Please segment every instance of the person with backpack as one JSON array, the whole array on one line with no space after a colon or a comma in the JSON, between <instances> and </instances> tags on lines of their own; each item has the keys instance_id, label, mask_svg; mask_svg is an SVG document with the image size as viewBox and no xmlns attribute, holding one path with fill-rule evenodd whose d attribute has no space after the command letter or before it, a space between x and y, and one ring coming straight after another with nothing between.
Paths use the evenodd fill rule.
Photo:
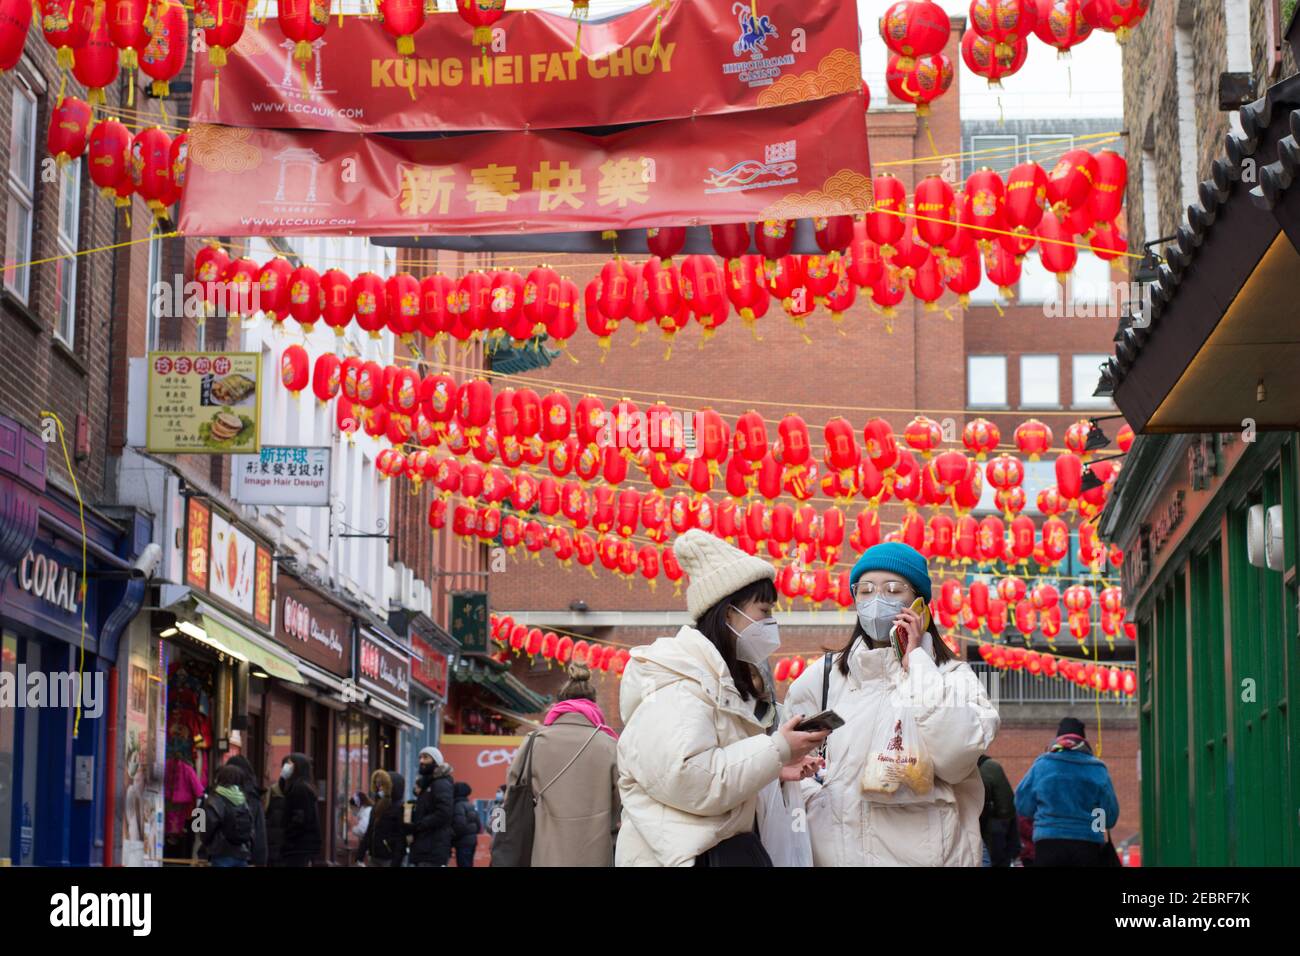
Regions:
<instances>
[{"instance_id":1,"label":"person with backpack","mask_svg":"<svg viewBox=\"0 0 1300 956\"><path fill-rule=\"evenodd\" d=\"M1005 773L999 763L986 755L980 756L977 762L984 785L985 793L984 808L980 818L980 829L989 867L1009 867L1020 851L1013 790Z\"/></svg>"},{"instance_id":2,"label":"person with backpack","mask_svg":"<svg viewBox=\"0 0 1300 956\"><path fill-rule=\"evenodd\" d=\"M243 789L244 775L239 768L227 764L218 771L215 790L206 796L203 803L203 828L198 835L212 867L247 867L251 858L254 838L253 816Z\"/></svg>"},{"instance_id":3,"label":"person with backpack","mask_svg":"<svg viewBox=\"0 0 1300 956\"><path fill-rule=\"evenodd\" d=\"M242 788L253 819L253 837L251 865L259 867L268 866L268 840L265 811L263 804L263 790L258 785L256 773L246 757L242 755L235 755L228 760L226 765L238 769L243 775Z\"/></svg>"},{"instance_id":4,"label":"person with backpack","mask_svg":"<svg viewBox=\"0 0 1300 956\"><path fill-rule=\"evenodd\" d=\"M454 782L451 767L446 764L439 749L430 746L420 750L416 800L412 821L413 841L410 848L410 859L413 866L443 867L450 861L453 839Z\"/></svg>"},{"instance_id":5,"label":"person with backpack","mask_svg":"<svg viewBox=\"0 0 1300 956\"><path fill-rule=\"evenodd\" d=\"M280 866L303 867L310 866L322 847L317 796L312 781L312 767L310 759L303 753L293 753L283 762L279 784L284 792L284 839L280 855Z\"/></svg>"},{"instance_id":6,"label":"person with backpack","mask_svg":"<svg viewBox=\"0 0 1300 956\"><path fill-rule=\"evenodd\" d=\"M472 791L470 785L464 782L455 782L453 790L454 797L453 818L453 837L457 867L473 867L478 835L481 830L481 822L477 813L469 801L469 797Z\"/></svg>"},{"instance_id":7,"label":"person with backpack","mask_svg":"<svg viewBox=\"0 0 1300 956\"><path fill-rule=\"evenodd\" d=\"M368 826L359 851L359 862L369 868L401 867L407 858L407 826L404 820L405 781L401 774L380 769L371 774L371 790L374 803L369 815Z\"/></svg>"},{"instance_id":8,"label":"person with backpack","mask_svg":"<svg viewBox=\"0 0 1300 956\"><path fill-rule=\"evenodd\" d=\"M1020 815L1033 820L1034 866L1111 866L1119 865L1108 833L1119 817L1119 805L1106 765L1092 753L1083 722L1075 717L1065 717L1058 725L1056 738L1047 752L1039 756L1021 781L1015 793L1015 809Z\"/></svg>"}]
</instances>

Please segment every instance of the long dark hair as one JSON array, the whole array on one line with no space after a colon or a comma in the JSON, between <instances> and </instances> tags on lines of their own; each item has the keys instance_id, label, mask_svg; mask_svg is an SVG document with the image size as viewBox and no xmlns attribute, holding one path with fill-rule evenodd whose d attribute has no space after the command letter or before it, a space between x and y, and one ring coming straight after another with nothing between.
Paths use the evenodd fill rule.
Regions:
<instances>
[{"instance_id":1,"label":"long dark hair","mask_svg":"<svg viewBox=\"0 0 1300 956\"><path fill-rule=\"evenodd\" d=\"M763 578L742 588L716 603L702 614L696 622L696 629L707 638L720 653L743 700L762 698L763 683L756 670L736 657L736 636L728 625L726 615L729 608L741 606L753 600L775 602L778 595L772 579Z\"/></svg>"},{"instance_id":2,"label":"long dark hair","mask_svg":"<svg viewBox=\"0 0 1300 956\"><path fill-rule=\"evenodd\" d=\"M839 651L835 663L842 675L848 676L849 672L849 657L856 644L860 640L867 641L869 645L875 646L863 628L860 621L856 621L850 639L843 649ZM941 638L935 623L932 617L926 632L931 635L936 663L941 666L947 661L956 659L952 652Z\"/></svg>"}]
</instances>

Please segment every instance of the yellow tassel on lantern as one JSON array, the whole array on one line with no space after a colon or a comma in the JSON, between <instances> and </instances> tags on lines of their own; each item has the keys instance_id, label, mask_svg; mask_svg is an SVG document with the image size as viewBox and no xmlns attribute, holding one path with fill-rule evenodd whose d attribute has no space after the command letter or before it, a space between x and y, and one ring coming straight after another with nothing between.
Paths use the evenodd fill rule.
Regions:
<instances>
[{"instance_id":1,"label":"yellow tassel on lantern","mask_svg":"<svg viewBox=\"0 0 1300 956\"><path fill-rule=\"evenodd\" d=\"M414 41L412 35L405 35L397 37L397 51L401 56L408 57L414 54Z\"/></svg>"},{"instance_id":2,"label":"yellow tassel on lantern","mask_svg":"<svg viewBox=\"0 0 1300 956\"><path fill-rule=\"evenodd\" d=\"M475 28L472 41L475 45L486 46L492 43L492 28L487 26L480 26Z\"/></svg>"}]
</instances>

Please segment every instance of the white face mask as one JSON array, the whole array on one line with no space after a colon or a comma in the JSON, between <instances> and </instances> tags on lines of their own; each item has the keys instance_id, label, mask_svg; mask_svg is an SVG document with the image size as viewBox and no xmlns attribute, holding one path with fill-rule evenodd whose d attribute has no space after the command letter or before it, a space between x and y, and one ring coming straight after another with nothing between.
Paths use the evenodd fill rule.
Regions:
<instances>
[{"instance_id":1,"label":"white face mask","mask_svg":"<svg viewBox=\"0 0 1300 956\"><path fill-rule=\"evenodd\" d=\"M889 640L894 619L905 609L903 603L894 599L877 595L860 602L857 606L858 618L864 632L877 644L886 644ZM921 645L924 650L933 657L933 641L928 631L922 634Z\"/></svg>"},{"instance_id":2,"label":"white face mask","mask_svg":"<svg viewBox=\"0 0 1300 956\"><path fill-rule=\"evenodd\" d=\"M751 623L742 631L738 631L728 623L728 627L737 634L736 645L736 655L738 659L757 666L762 666L772 654L780 648L779 626L772 616L755 621L738 608L732 606L734 610Z\"/></svg>"},{"instance_id":3,"label":"white face mask","mask_svg":"<svg viewBox=\"0 0 1300 956\"><path fill-rule=\"evenodd\" d=\"M292 764L284 764L282 768L280 776L282 780L287 780L291 778L293 773L293 768Z\"/></svg>"}]
</instances>

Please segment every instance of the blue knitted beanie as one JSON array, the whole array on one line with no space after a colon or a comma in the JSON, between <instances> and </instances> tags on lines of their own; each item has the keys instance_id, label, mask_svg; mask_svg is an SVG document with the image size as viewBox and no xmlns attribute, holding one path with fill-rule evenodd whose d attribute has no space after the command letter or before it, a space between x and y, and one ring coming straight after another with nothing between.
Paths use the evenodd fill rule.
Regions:
<instances>
[{"instance_id":1,"label":"blue knitted beanie","mask_svg":"<svg viewBox=\"0 0 1300 956\"><path fill-rule=\"evenodd\" d=\"M928 603L933 595L926 558L912 547L901 542L884 542L871 547L861 555L853 567L850 576L850 583L854 585L865 572L878 570L896 573L908 582Z\"/></svg>"}]
</instances>

